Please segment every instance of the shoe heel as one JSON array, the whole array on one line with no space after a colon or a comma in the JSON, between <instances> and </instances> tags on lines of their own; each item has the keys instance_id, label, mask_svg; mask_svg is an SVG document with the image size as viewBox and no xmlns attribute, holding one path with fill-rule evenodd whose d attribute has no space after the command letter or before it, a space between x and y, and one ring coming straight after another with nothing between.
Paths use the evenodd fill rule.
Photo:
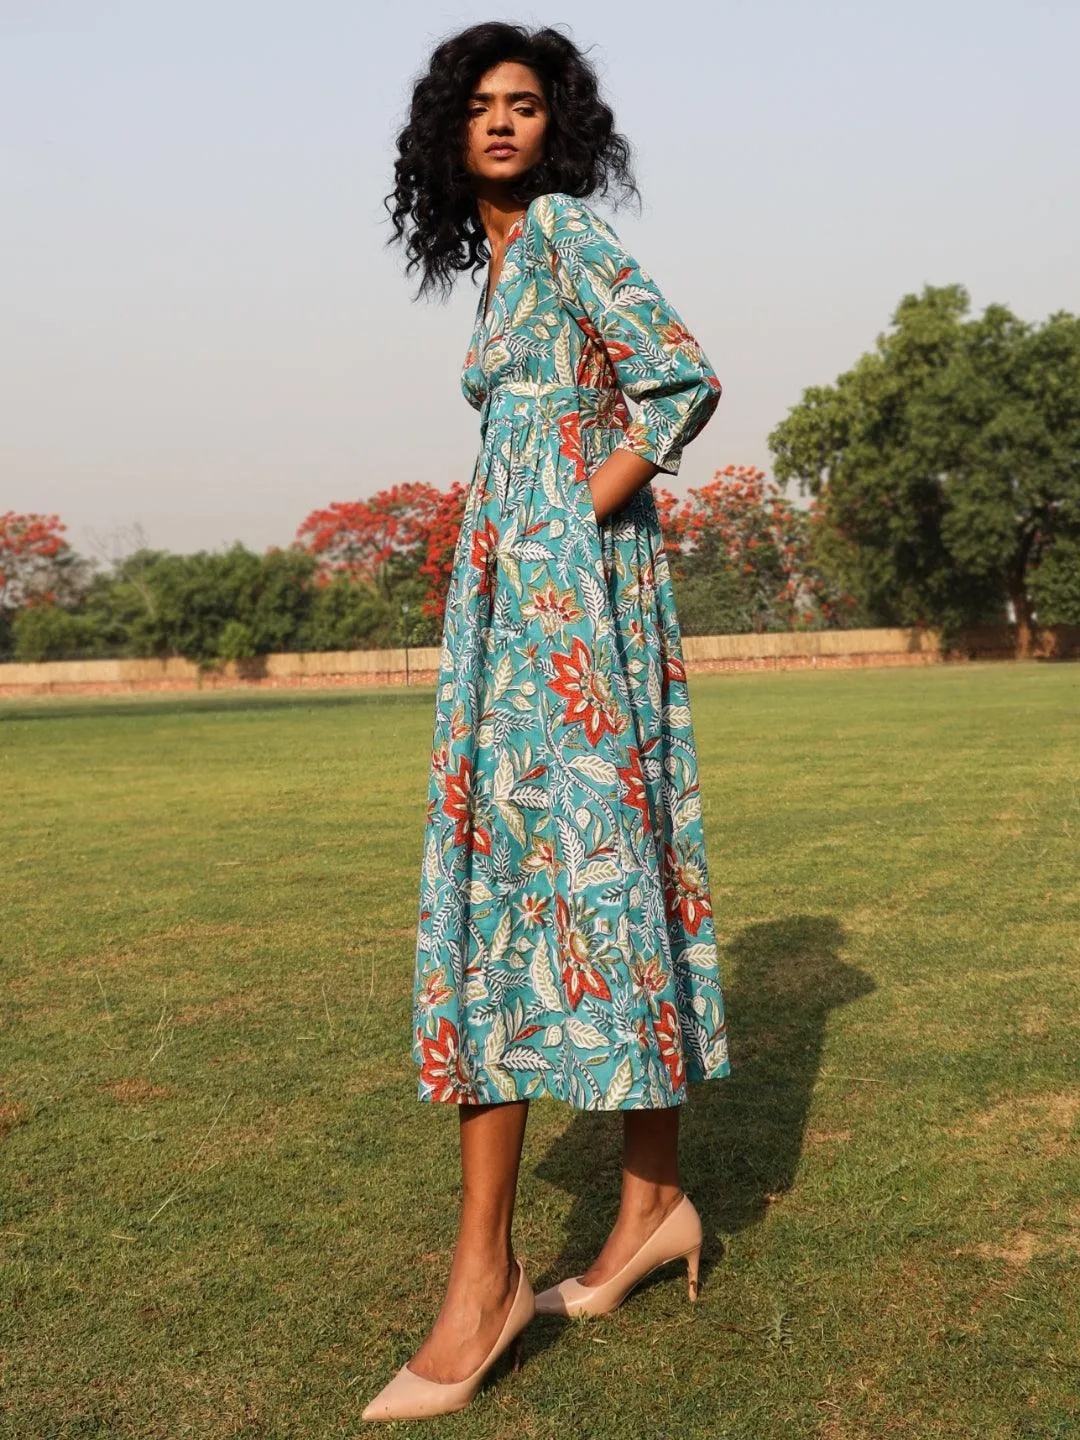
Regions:
<instances>
[{"instance_id":1,"label":"shoe heel","mask_svg":"<svg viewBox=\"0 0 1080 1440\"><path fill-rule=\"evenodd\" d=\"M688 1292L690 1301L694 1302L698 1299L700 1254L700 1246L687 1254L688 1278Z\"/></svg>"},{"instance_id":2,"label":"shoe heel","mask_svg":"<svg viewBox=\"0 0 1080 1440\"><path fill-rule=\"evenodd\" d=\"M521 1350L522 1336L519 1332L508 1348L512 1372L519 1372L521 1365Z\"/></svg>"}]
</instances>

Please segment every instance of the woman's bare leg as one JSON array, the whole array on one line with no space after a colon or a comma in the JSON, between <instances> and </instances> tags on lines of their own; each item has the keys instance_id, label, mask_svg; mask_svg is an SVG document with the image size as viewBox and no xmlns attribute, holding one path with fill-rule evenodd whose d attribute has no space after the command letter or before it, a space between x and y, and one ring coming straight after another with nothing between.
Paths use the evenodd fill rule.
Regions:
<instances>
[{"instance_id":1,"label":"woman's bare leg","mask_svg":"<svg viewBox=\"0 0 1080 1440\"><path fill-rule=\"evenodd\" d=\"M497 1339L513 1301L517 1280L517 1270L510 1241L519 1166L529 1102L518 1101L501 1104L460 1107L460 1137L463 1190L459 1229L445 1299L429 1335L408 1365L415 1373L443 1384L466 1379L482 1362Z\"/></svg>"},{"instance_id":2,"label":"woman's bare leg","mask_svg":"<svg viewBox=\"0 0 1080 1440\"><path fill-rule=\"evenodd\" d=\"M674 1207L681 1196L678 1159L679 1106L658 1110L629 1110L624 1113L623 1163L620 1207L616 1222L597 1258L581 1278L581 1283L590 1286L602 1284L616 1274Z\"/></svg>"}]
</instances>

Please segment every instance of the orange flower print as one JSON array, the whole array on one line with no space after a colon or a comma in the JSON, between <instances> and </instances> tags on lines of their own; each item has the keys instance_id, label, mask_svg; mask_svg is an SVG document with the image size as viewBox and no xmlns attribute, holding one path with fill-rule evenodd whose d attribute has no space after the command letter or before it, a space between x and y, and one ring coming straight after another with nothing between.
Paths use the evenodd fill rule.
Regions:
<instances>
[{"instance_id":1,"label":"orange flower print","mask_svg":"<svg viewBox=\"0 0 1080 1440\"><path fill-rule=\"evenodd\" d=\"M590 744L595 748L605 733L620 734L626 725L626 719L620 712L607 678L594 668L592 652L582 639L574 637L570 656L552 652L551 659L558 677L547 682L549 688L567 701L562 724L581 723Z\"/></svg>"},{"instance_id":2,"label":"orange flower print","mask_svg":"<svg viewBox=\"0 0 1080 1440\"><path fill-rule=\"evenodd\" d=\"M562 980L571 1009L576 1010L586 992L605 1001L611 1001L611 992L603 976L591 961L588 937L580 926L574 923L568 906L563 896L556 896L556 923Z\"/></svg>"},{"instance_id":3,"label":"orange flower print","mask_svg":"<svg viewBox=\"0 0 1080 1440\"><path fill-rule=\"evenodd\" d=\"M489 595L493 593L496 564L496 551L499 540L499 532L490 518L485 518L482 528L478 526L474 531L472 539L471 564L480 570L481 576L477 592L481 595Z\"/></svg>"},{"instance_id":4,"label":"orange flower print","mask_svg":"<svg viewBox=\"0 0 1080 1440\"><path fill-rule=\"evenodd\" d=\"M433 1009L444 1004L453 996L453 990L446 984L446 971L444 966L439 966L427 976L418 980L417 1003L425 1009Z\"/></svg>"},{"instance_id":5,"label":"orange flower print","mask_svg":"<svg viewBox=\"0 0 1080 1440\"><path fill-rule=\"evenodd\" d=\"M696 936L704 919L712 916L711 900L705 887L703 871L700 865L689 859L680 861L671 845L665 845L665 893L667 913L670 919L679 920L687 933Z\"/></svg>"},{"instance_id":6,"label":"orange flower print","mask_svg":"<svg viewBox=\"0 0 1080 1440\"><path fill-rule=\"evenodd\" d=\"M476 850L485 855L491 855L491 835L477 820L477 799L473 786L473 771L466 757L461 756L458 773L446 770L446 796L443 806L444 812L456 822L454 840L456 846L467 844L470 850Z\"/></svg>"},{"instance_id":7,"label":"orange flower print","mask_svg":"<svg viewBox=\"0 0 1080 1440\"><path fill-rule=\"evenodd\" d=\"M525 892L522 897L517 907L522 918L523 924L526 928L542 923L548 904L547 898L538 896L530 892Z\"/></svg>"},{"instance_id":8,"label":"orange flower print","mask_svg":"<svg viewBox=\"0 0 1080 1440\"><path fill-rule=\"evenodd\" d=\"M631 964L631 976L635 987L645 995L651 1003L653 998L664 991L670 982L670 977L663 967L658 956L652 956L647 960L637 954Z\"/></svg>"},{"instance_id":9,"label":"orange flower print","mask_svg":"<svg viewBox=\"0 0 1080 1440\"><path fill-rule=\"evenodd\" d=\"M630 746L629 750L630 764L625 767L617 767L617 772L624 787L623 798L628 807L636 809L641 812L645 833L652 829L650 805L640 761L640 754L637 747Z\"/></svg>"},{"instance_id":10,"label":"orange flower print","mask_svg":"<svg viewBox=\"0 0 1080 1440\"><path fill-rule=\"evenodd\" d=\"M586 470L582 447L579 411L574 410L560 417L558 422L560 434L559 455L568 460L574 465L573 483L580 483L586 479Z\"/></svg>"},{"instance_id":11,"label":"orange flower print","mask_svg":"<svg viewBox=\"0 0 1080 1440\"><path fill-rule=\"evenodd\" d=\"M469 1104L479 1103L479 1098L461 1051L456 1027L444 1017L439 1017L436 1038L419 1036L422 1054L421 1071L421 1083L429 1088L431 1099L435 1101Z\"/></svg>"},{"instance_id":12,"label":"orange flower print","mask_svg":"<svg viewBox=\"0 0 1080 1440\"><path fill-rule=\"evenodd\" d=\"M681 1089L685 1082L685 1072L681 1034L678 1015L674 1006L669 1001L661 1003L659 1019L654 1020L654 1029L662 1060L668 1071L672 1089L677 1091Z\"/></svg>"},{"instance_id":13,"label":"orange flower print","mask_svg":"<svg viewBox=\"0 0 1080 1440\"><path fill-rule=\"evenodd\" d=\"M562 864L558 857L553 842L541 836L534 836L530 850L521 860L522 869L535 873L546 873L552 883L562 868Z\"/></svg>"},{"instance_id":14,"label":"orange flower print","mask_svg":"<svg viewBox=\"0 0 1080 1440\"><path fill-rule=\"evenodd\" d=\"M684 662L675 656L665 655L663 661L661 685L661 693L662 699L666 704L671 683L684 683L687 678Z\"/></svg>"},{"instance_id":15,"label":"orange flower print","mask_svg":"<svg viewBox=\"0 0 1080 1440\"><path fill-rule=\"evenodd\" d=\"M521 607L522 616L527 619L536 619L545 635L549 636L584 617L585 611L575 602L575 591L571 589L560 590L553 580L548 580L546 584L532 591L529 599Z\"/></svg>"}]
</instances>

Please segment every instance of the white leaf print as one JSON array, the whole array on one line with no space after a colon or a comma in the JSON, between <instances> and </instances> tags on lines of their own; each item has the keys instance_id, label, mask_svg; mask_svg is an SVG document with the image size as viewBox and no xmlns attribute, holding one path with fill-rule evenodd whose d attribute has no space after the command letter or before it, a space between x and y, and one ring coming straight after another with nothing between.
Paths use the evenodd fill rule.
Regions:
<instances>
[{"instance_id":1,"label":"white leaf print","mask_svg":"<svg viewBox=\"0 0 1080 1440\"><path fill-rule=\"evenodd\" d=\"M565 528L563 521L559 519L555 519L550 522L548 527L550 535L554 538L559 538L563 535Z\"/></svg>"},{"instance_id":2,"label":"white leaf print","mask_svg":"<svg viewBox=\"0 0 1080 1440\"><path fill-rule=\"evenodd\" d=\"M494 679L493 699L497 701L505 693L513 679L513 665L509 654L503 654L495 668Z\"/></svg>"},{"instance_id":3,"label":"white leaf print","mask_svg":"<svg viewBox=\"0 0 1080 1440\"><path fill-rule=\"evenodd\" d=\"M629 1058L625 1057L615 1070L604 1097L604 1108L618 1108L629 1096L632 1086L632 1070Z\"/></svg>"},{"instance_id":4,"label":"white leaf print","mask_svg":"<svg viewBox=\"0 0 1080 1440\"><path fill-rule=\"evenodd\" d=\"M572 1043L579 1048L588 1050L605 1048L608 1043L607 1038L593 1025L574 1016L568 1016L564 1023L566 1032Z\"/></svg>"},{"instance_id":5,"label":"white leaf print","mask_svg":"<svg viewBox=\"0 0 1080 1440\"><path fill-rule=\"evenodd\" d=\"M535 281L531 281L526 288L513 313L511 320L512 328L524 325L536 309L538 302L538 289Z\"/></svg>"},{"instance_id":6,"label":"white leaf print","mask_svg":"<svg viewBox=\"0 0 1080 1440\"><path fill-rule=\"evenodd\" d=\"M509 751L504 749L501 753L496 769L494 780L494 798L497 804L507 800L513 787L515 777Z\"/></svg>"},{"instance_id":7,"label":"white leaf print","mask_svg":"<svg viewBox=\"0 0 1080 1440\"><path fill-rule=\"evenodd\" d=\"M692 821L698 821L701 817L701 803L699 794L694 794L687 797L679 807L679 821L678 828L683 829Z\"/></svg>"},{"instance_id":8,"label":"white leaf print","mask_svg":"<svg viewBox=\"0 0 1080 1440\"><path fill-rule=\"evenodd\" d=\"M583 841L577 830L562 816L556 816L556 822L563 853L563 858L572 876L585 862L585 850Z\"/></svg>"},{"instance_id":9,"label":"white leaf print","mask_svg":"<svg viewBox=\"0 0 1080 1440\"><path fill-rule=\"evenodd\" d=\"M487 1066L497 1066L506 1043L506 1026L504 1013L500 1010L496 1014L486 1038L484 1048L484 1061Z\"/></svg>"},{"instance_id":10,"label":"white leaf print","mask_svg":"<svg viewBox=\"0 0 1080 1440\"><path fill-rule=\"evenodd\" d=\"M655 303L656 294L653 289L641 286L624 285L619 288L619 305L644 303L651 304Z\"/></svg>"},{"instance_id":11,"label":"white leaf print","mask_svg":"<svg viewBox=\"0 0 1080 1440\"><path fill-rule=\"evenodd\" d=\"M704 1017L708 1008L708 1003L705 997L700 994L693 996L692 1006L696 1014L700 1017Z\"/></svg>"},{"instance_id":12,"label":"white leaf print","mask_svg":"<svg viewBox=\"0 0 1080 1440\"><path fill-rule=\"evenodd\" d=\"M523 593L520 575L520 568L510 552L500 553L500 565L503 572L510 581L519 598Z\"/></svg>"},{"instance_id":13,"label":"white leaf print","mask_svg":"<svg viewBox=\"0 0 1080 1440\"><path fill-rule=\"evenodd\" d=\"M543 809L547 807L549 800L547 793L539 787L531 785L520 785L513 791L513 799L516 804L530 808Z\"/></svg>"},{"instance_id":14,"label":"white leaf print","mask_svg":"<svg viewBox=\"0 0 1080 1440\"><path fill-rule=\"evenodd\" d=\"M520 542L513 547L513 555L522 560L538 562L545 562L551 558L551 552L541 541L529 540Z\"/></svg>"},{"instance_id":15,"label":"white leaf print","mask_svg":"<svg viewBox=\"0 0 1080 1440\"><path fill-rule=\"evenodd\" d=\"M683 950L679 958L683 963L712 969L717 963L717 954L715 944L696 943Z\"/></svg>"},{"instance_id":16,"label":"white leaf print","mask_svg":"<svg viewBox=\"0 0 1080 1440\"><path fill-rule=\"evenodd\" d=\"M590 824L592 817L591 812L588 808L583 806L577 809L574 815L575 823L584 830Z\"/></svg>"},{"instance_id":17,"label":"white leaf print","mask_svg":"<svg viewBox=\"0 0 1080 1440\"><path fill-rule=\"evenodd\" d=\"M546 1028L543 1036L542 1043L544 1047L552 1047L561 1043L563 1034L562 1026L553 1023Z\"/></svg>"},{"instance_id":18,"label":"white leaf print","mask_svg":"<svg viewBox=\"0 0 1080 1440\"><path fill-rule=\"evenodd\" d=\"M492 938L490 954L490 962L494 965L501 961L507 949L511 933L511 911L507 908L502 914Z\"/></svg>"},{"instance_id":19,"label":"white leaf print","mask_svg":"<svg viewBox=\"0 0 1080 1440\"><path fill-rule=\"evenodd\" d=\"M561 508L562 504L556 480L556 469L552 458L549 454L544 461L542 471L542 481L546 498L553 507Z\"/></svg>"},{"instance_id":20,"label":"white leaf print","mask_svg":"<svg viewBox=\"0 0 1080 1440\"><path fill-rule=\"evenodd\" d=\"M599 582L588 570L579 568L578 572L580 579L587 612L595 627L598 635L606 634L609 627L608 610L609 603L607 593Z\"/></svg>"},{"instance_id":21,"label":"white leaf print","mask_svg":"<svg viewBox=\"0 0 1080 1440\"><path fill-rule=\"evenodd\" d=\"M622 871L613 861L605 859L599 859L591 862L582 869L578 876L578 884L583 887L593 885L614 883L622 878Z\"/></svg>"},{"instance_id":22,"label":"white leaf print","mask_svg":"<svg viewBox=\"0 0 1080 1440\"><path fill-rule=\"evenodd\" d=\"M469 883L467 894L470 905L479 905L494 898L492 892L483 880L474 880Z\"/></svg>"},{"instance_id":23,"label":"white leaf print","mask_svg":"<svg viewBox=\"0 0 1080 1440\"><path fill-rule=\"evenodd\" d=\"M488 1078L492 1081L504 1100L513 1102L519 1098L516 1085L511 1075L500 1066L492 1066L488 1070Z\"/></svg>"},{"instance_id":24,"label":"white leaf print","mask_svg":"<svg viewBox=\"0 0 1080 1440\"><path fill-rule=\"evenodd\" d=\"M548 1061L541 1053L526 1046L515 1046L504 1051L500 1061L504 1067L513 1071L534 1071L551 1069Z\"/></svg>"},{"instance_id":25,"label":"white leaf print","mask_svg":"<svg viewBox=\"0 0 1080 1440\"><path fill-rule=\"evenodd\" d=\"M553 347L553 354L556 376L556 380L563 385L570 385L574 383L573 369L570 355L569 324L562 327L555 339Z\"/></svg>"},{"instance_id":26,"label":"white leaf print","mask_svg":"<svg viewBox=\"0 0 1080 1440\"><path fill-rule=\"evenodd\" d=\"M616 780L616 766L596 754L577 756L570 762L573 769L595 783L603 785L613 785Z\"/></svg>"},{"instance_id":27,"label":"white leaf print","mask_svg":"<svg viewBox=\"0 0 1080 1440\"><path fill-rule=\"evenodd\" d=\"M488 998L488 990L483 980L477 977L473 977L466 983L463 993L464 1003L471 1004L482 1002Z\"/></svg>"},{"instance_id":28,"label":"white leaf print","mask_svg":"<svg viewBox=\"0 0 1080 1440\"><path fill-rule=\"evenodd\" d=\"M560 995L552 977L547 944L542 934L538 939L530 970L530 977L538 995L545 1008L551 1012L560 1013L563 1007Z\"/></svg>"},{"instance_id":29,"label":"white leaf print","mask_svg":"<svg viewBox=\"0 0 1080 1440\"><path fill-rule=\"evenodd\" d=\"M665 724L672 728L680 729L689 727L691 720L689 708L685 706L666 706L663 711L663 719Z\"/></svg>"},{"instance_id":30,"label":"white leaf print","mask_svg":"<svg viewBox=\"0 0 1080 1440\"><path fill-rule=\"evenodd\" d=\"M524 846L527 840L525 826L523 817L515 805L505 801L495 801L498 811L514 838L519 844Z\"/></svg>"},{"instance_id":31,"label":"white leaf print","mask_svg":"<svg viewBox=\"0 0 1080 1440\"><path fill-rule=\"evenodd\" d=\"M662 694L660 681L657 667L650 667L647 679L647 690L649 702L655 712L659 712L661 708Z\"/></svg>"}]
</instances>

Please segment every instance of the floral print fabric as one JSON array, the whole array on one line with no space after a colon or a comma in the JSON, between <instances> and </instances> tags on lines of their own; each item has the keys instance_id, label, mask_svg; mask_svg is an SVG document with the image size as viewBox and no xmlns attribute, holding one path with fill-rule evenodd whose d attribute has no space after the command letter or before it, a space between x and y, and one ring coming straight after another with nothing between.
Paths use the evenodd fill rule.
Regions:
<instances>
[{"instance_id":1,"label":"floral print fabric","mask_svg":"<svg viewBox=\"0 0 1080 1440\"><path fill-rule=\"evenodd\" d=\"M660 1108L684 1102L688 1083L729 1073L723 1002L703 833L696 753L672 585L650 485L601 525L595 517L587 476L616 448L627 448L675 475L685 446L714 413L721 385L697 342L609 225L586 202L561 192L538 196L511 228L491 303L482 289L461 381L464 394L481 415L481 442L456 547L438 679L417 934L413 1049L422 1100L461 1103L512 1101L546 1093L583 1109ZM640 403L632 419L624 395Z\"/></svg>"}]
</instances>

